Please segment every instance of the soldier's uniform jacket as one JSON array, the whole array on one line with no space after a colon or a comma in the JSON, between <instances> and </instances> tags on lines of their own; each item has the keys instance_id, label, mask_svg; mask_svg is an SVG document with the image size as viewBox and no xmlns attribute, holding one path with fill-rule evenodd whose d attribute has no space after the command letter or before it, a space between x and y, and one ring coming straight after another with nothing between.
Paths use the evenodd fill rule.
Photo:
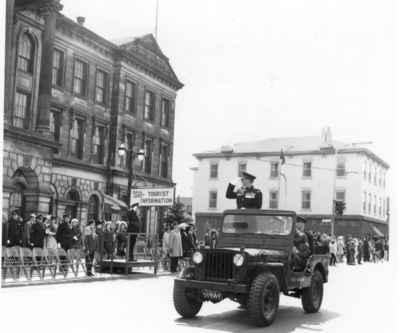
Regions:
<instances>
[{"instance_id":1,"label":"soldier's uniform jacket","mask_svg":"<svg viewBox=\"0 0 400 333\"><path fill-rule=\"evenodd\" d=\"M310 247L308 242L308 238L306 234L298 230L295 231L294 240L294 245L297 249L299 252L299 256L303 258L307 258L311 253Z\"/></svg>"},{"instance_id":2,"label":"soldier's uniform jacket","mask_svg":"<svg viewBox=\"0 0 400 333\"><path fill-rule=\"evenodd\" d=\"M236 199L237 203L237 209L245 208L252 209L250 208L256 209L260 209L262 206L262 193L260 190L253 187L247 188L242 187L235 193L235 185L229 183L226 193L226 198L231 199Z\"/></svg>"}]
</instances>

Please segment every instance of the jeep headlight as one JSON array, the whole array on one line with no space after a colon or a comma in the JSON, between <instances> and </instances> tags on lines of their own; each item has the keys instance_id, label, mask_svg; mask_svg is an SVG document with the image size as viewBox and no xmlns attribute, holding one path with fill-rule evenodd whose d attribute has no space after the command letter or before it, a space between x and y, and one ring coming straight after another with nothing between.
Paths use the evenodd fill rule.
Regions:
<instances>
[{"instance_id":1,"label":"jeep headlight","mask_svg":"<svg viewBox=\"0 0 400 333\"><path fill-rule=\"evenodd\" d=\"M196 264L200 264L203 260L203 254L201 252L197 251L195 252L194 253L192 257L192 261Z\"/></svg>"},{"instance_id":2,"label":"jeep headlight","mask_svg":"<svg viewBox=\"0 0 400 333\"><path fill-rule=\"evenodd\" d=\"M239 267L243 265L244 261L244 259L245 259L243 254L238 254L240 253L236 254L235 254L233 258L233 262L235 266Z\"/></svg>"}]
</instances>

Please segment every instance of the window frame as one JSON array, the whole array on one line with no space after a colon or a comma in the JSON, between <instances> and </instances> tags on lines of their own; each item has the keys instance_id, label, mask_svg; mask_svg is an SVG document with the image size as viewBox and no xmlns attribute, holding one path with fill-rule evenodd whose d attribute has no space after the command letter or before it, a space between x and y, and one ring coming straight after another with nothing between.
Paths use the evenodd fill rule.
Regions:
<instances>
[{"instance_id":1,"label":"window frame","mask_svg":"<svg viewBox=\"0 0 400 333\"><path fill-rule=\"evenodd\" d=\"M160 115L160 126L165 129L170 129L171 119L171 103L170 99L166 98L167 97L163 97L161 98ZM167 106L168 105L167 115L166 117L167 121L165 125L163 122L164 116L163 118L164 107L162 106L166 105L164 103L165 101Z\"/></svg>"},{"instance_id":2,"label":"window frame","mask_svg":"<svg viewBox=\"0 0 400 333\"><path fill-rule=\"evenodd\" d=\"M302 177L305 178L312 178L312 161L310 160L303 160ZM309 164L309 168L307 170L306 165L307 164ZM309 171L309 174L306 174L306 171Z\"/></svg>"},{"instance_id":3,"label":"window frame","mask_svg":"<svg viewBox=\"0 0 400 333\"><path fill-rule=\"evenodd\" d=\"M34 70L34 66L36 49L37 46L32 35L32 34L25 30L19 36L17 47L17 57L16 66L17 70L25 73L32 74L33 74ZM22 38L26 37L30 44L31 49L28 51L30 51L29 58L27 58L25 54L24 56L21 52L22 47L21 49ZM20 60L21 58L25 64L26 62L26 69L21 67L21 64Z\"/></svg>"},{"instance_id":4,"label":"window frame","mask_svg":"<svg viewBox=\"0 0 400 333\"><path fill-rule=\"evenodd\" d=\"M238 164L238 177L242 177L243 176L242 174L243 172L247 172L247 161L239 161ZM243 169L242 166L245 166Z\"/></svg>"},{"instance_id":5,"label":"window frame","mask_svg":"<svg viewBox=\"0 0 400 333\"><path fill-rule=\"evenodd\" d=\"M159 176L163 178L168 178L169 174L169 163L170 145L166 142L160 140L160 158L159 165L160 171Z\"/></svg>"},{"instance_id":6,"label":"window frame","mask_svg":"<svg viewBox=\"0 0 400 333\"><path fill-rule=\"evenodd\" d=\"M273 179L277 179L279 176L279 162L277 161L271 161L270 164L270 176L269 178ZM276 169L272 166L275 166L276 164ZM274 171L276 170L276 175Z\"/></svg>"},{"instance_id":7,"label":"window frame","mask_svg":"<svg viewBox=\"0 0 400 333\"><path fill-rule=\"evenodd\" d=\"M50 129L50 135L51 134L55 142L60 142L61 138L62 122L62 111L56 108L52 107L51 107L50 111L50 115L53 115L54 123L54 133L53 131L52 133Z\"/></svg>"},{"instance_id":8,"label":"window frame","mask_svg":"<svg viewBox=\"0 0 400 333\"><path fill-rule=\"evenodd\" d=\"M346 164L346 160L342 158L341 158L337 160L336 163L335 173L336 177L341 178L345 178L347 174ZM341 163L343 166L343 168L340 167ZM341 171L343 171L343 174L341 174Z\"/></svg>"},{"instance_id":9,"label":"window frame","mask_svg":"<svg viewBox=\"0 0 400 333\"><path fill-rule=\"evenodd\" d=\"M209 167L209 179L216 180L214 179L218 179L219 165L219 163L217 162L210 162ZM216 169L213 169L213 167L216 167Z\"/></svg>"},{"instance_id":10,"label":"window frame","mask_svg":"<svg viewBox=\"0 0 400 333\"><path fill-rule=\"evenodd\" d=\"M88 98L89 78L89 62L79 57L75 57L74 59L72 77L72 93L73 95L83 99L87 99ZM77 63L81 63L83 66L82 72L83 78L79 78L75 75L76 73ZM76 79L80 80L80 81L82 85L79 93L75 91L75 83Z\"/></svg>"},{"instance_id":11,"label":"window frame","mask_svg":"<svg viewBox=\"0 0 400 333\"><path fill-rule=\"evenodd\" d=\"M143 163L143 172L148 175L152 174L153 161L154 147L154 138L150 137L151 136L144 135L143 144L143 148L145 153ZM150 154L148 154L148 151L146 146L149 141L150 143Z\"/></svg>"},{"instance_id":12,"label":"window frame","mask_svg":"<svg viewBox=\"0 0 400 333\"><path fill-rule=\"evenodd\" d=\"M25 130L29 129L30 125L31 117L31 108L32 94L24 90L16 89L15 93L13 106L12 121L12 126L16 128L24 129ZM17 95L20 95L26 97L26 101L24 109L24 116L23 118L19 117L16 117L17 103L17 99L18 101ZM23 120L22 121L22 127L20 126L16 126L15 119Z\"/></svg>"},{"instance_id":13,"label":"window frame","mask_svg":"<svg viewBox=\"0 0 400 333\"><path fill-rule=\"evenodd\" d=\"M269 208L272 209L279 209L279 191L275 189L273 189L269 191ZM272 199L272 195L274 194L276 195L276 199Z\"/></svg>"},{"instance_id":14,"label":"window frame","mask_svg":"<svg viewBox=\"0 0 400 333\"><path fill-rule=\"evenodd\" d=\"M53 47L53 53L52 74L52 86L58 88L63 88L65 84L65 69L64 71L65 65L65 51L57 47ZM55 67L54 65L54 61L56 53L58 53L61 55L60 59L60 63L59 67ZM54 81L54 70L57 69L56 74L57 78L55 83Z\"/></svg>"},{"instance_id":15,"label":"window frame","mask_svg":"<svg viewBox=\"0 0 400 333\"><path fill-rule=\"evenodd\" d=\"M310 211L312 206L312 191L308 189L302 189L301 192L301 209L304 210ZM307 194L309 195L309 199L307 200L305 200L305 195ZM308 207L305 206L305 203L308 202Z\"/></svg>"},{"instance_id":16,"label":"window frame","mask_svg":"<svg viewBox=\"0 0 400 333\"><path fill-rule=\"evenodd\" d=\"M105 155L105 151L106 131L106 125L98 123L97 123L94 130L92 143L93 145L92 160L93 162L93 159L96 164L104 165ZM96 133L97 129L98 130L99 138L99 143L95 143L94 141ZM98 151L95 151L95 147L97 147Z\"/></svg>"},{"instance_id":17,"label":"window frame","mask_svg":"<svg viewBox=\"0 0 400 333\"><path fill-rule=\"evenodd\" d=\"M95 73L94 92L94 101L96 105L105 106L106 106L108 102L109 82L109 72L100 67L97 66L96 69ZM103 87L102 87L98 85L98 77L99 73L103 75ZM98 89L101 89L102 93L102 100L100 101L97 100L97 95Z\"/></svg>"},{"instance_id":18,"label":"window frame","mask_svg":"<svg viewBox=\"0 0 400 333\"><path fill-rule=\"evenodd\" d=\"M218 191L216 190L209 190L208 201L208 208L211 210L216 210L218 207ZM213 195L215 195L215 198L213 198ZM213 203L215 204L212 204Z\"/></svg>"},{"instance_id":19,"label":"window frame","mask_svg":"<svg viewBox=\"0 0 400 333\"><path fill-rule=\"evenodd\" d=\"M143 120L149 123L154 123L155 119L155 112L156 96L154 92L148 89L145 89L144 94L143 114ZM148 93L150 96L150 98L151 104L147 105L146 97ZM150 118L146 116L147 107L150 107L149 114Z\"/></svg>"},{"instance_id":20,"label":"window frame","mask_svg":"<svg viewBox=\"0 0 400 333\"><path fill-rule=\"evenodd\" d=\"M134 81L130 79L126 79L125 81L124 98L124 112L135 116L137 111L137 83ZM132 85L132 92L133 96L130 97L127 94L128 89L128 85ZM127 109L127 101L128 97L130 101L129 109Z\"/></svg>"},{"instance_id":21,"label":"window frame","mask_svg":"<svg viewBox=\"0 0 400 333\"><path fill-rule=\"evenodd\" d=\"M73 138L71 133L70 135L71 145L71 147L70 154L75 158L81 160L85 159L84 158L85 138L85 125L86 119L84 118L79 117L75 116L73 120L72 129L71 127L70 131L73 131L74 122L77 121L78 138ZM76 151L72 151L72 145L73 141L71 140L76 140L77 144Z\"/></svg>"}]
</instances>

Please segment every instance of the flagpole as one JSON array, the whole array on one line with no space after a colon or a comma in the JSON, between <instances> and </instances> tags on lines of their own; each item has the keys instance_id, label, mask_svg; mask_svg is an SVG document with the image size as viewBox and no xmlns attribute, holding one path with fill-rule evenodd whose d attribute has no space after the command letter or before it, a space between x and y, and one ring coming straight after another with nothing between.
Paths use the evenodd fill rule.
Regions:
<instances>
[{"instance_id":1,"label":"flagpole","mask_svg":"<svg viewBox=\"0 0 400 333\"><path fill-rule=\"evenodd\" d=\"M155 39L158 40L158 20L159 4L159 0L156 0L156 7L155 24Z\"/></svg>"}]
</instances>

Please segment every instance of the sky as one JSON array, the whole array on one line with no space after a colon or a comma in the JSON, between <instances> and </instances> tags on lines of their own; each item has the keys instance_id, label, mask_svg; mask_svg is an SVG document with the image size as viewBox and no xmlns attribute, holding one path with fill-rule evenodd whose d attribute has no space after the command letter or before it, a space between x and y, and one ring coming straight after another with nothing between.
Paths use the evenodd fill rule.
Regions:
<instances>
[{"instance_id":1,"label":"sky","mask_svg":"<svg viewBox=\"0 0 400 333\"><path fill-rule=\"evenodd\" d=\"M301 136L319 136L323 127L330 125L334 139L346 141L373 141L373 145L368 147L390 164L394 163L394 139L395 127L394 98L394 33L393 2L389 0L246 0L159 0L158 42L185 87L177 93L173 177L177 185L177 195L191 196L193 174L190 168L196 165L193 153L217 148L224 144L276 137ZM102 0L90 1L62 0L64 6L63 13L70 17L86 16L85 26L108 39L123 39L154 32L156 0Z\"/></svg>"}]
</instances>

